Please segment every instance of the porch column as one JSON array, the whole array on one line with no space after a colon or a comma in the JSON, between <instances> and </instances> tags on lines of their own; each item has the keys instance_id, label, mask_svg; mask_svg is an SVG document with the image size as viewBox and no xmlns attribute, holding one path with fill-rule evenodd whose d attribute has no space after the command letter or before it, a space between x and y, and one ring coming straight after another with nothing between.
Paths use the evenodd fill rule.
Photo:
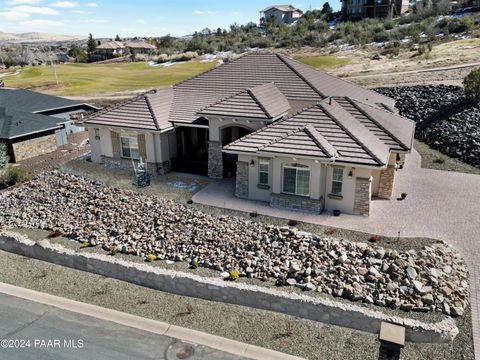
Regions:
<instances>
[{"instance_id":1,"label":"porch column","mask_svg":"<svg viewBox=\"0 0 480 360\"><path fill-rule=\"evenodd\" d=\"M235 195L240 198L248 198L249 194L249 166L248 162L239 161L237 162L236 179L236 186Z\"/></svg>"},{"instance_id":2,"label":"porch column","mask_svg":"<svg viewBox=\"0 0 480 360\"><path fill-rule=\"evenodd\" d=\"M369 216L370 205L371 195L371 178L356 177L355 192L353 213L357 215Z\"/></svg>"},{"instance_id":3,"label":"porch column","mask_svg":"<svg viewBox=\"0 0 480 360\"><path fill-rule=\"evenodd\" d=\"M390 199L393 193L394 182L395 174L396 170L395 165L388 165L388 167L380 172L379 184L378 195L379 198Z\"/></svg>"},{"instance_id":4,"label":"porch column","mask_svg":"<svg viewBox=\"0 0 480 360\"><path fill-rule=\"evenodd\" d=\"M219 141L214 141L210 140L208 148L208 176L212 178L216 178L220 179L223 178L223 162L222 143Z\"/></svg>"}]
</instances>

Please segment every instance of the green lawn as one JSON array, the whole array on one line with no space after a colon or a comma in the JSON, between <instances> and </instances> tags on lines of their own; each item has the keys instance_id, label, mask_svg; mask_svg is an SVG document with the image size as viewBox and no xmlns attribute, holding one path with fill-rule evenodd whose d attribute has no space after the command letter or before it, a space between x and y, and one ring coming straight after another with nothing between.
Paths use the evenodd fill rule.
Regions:
<instances>
[{"instance_id":1,"label":"green lawn","mask_svg":"<svg viewBox=\"0 0 480 360\"><path fill-rule=\"evenodd\" d=\"M333 56L299 56L294 58L301 62L316 68L324 69L343 65L349 63L352 59L345 58L341 58Z\"/></svg>"},{"instance_id":2,"label":"green lawn","mask_svg":"<svg viewBox=\"0 0 480 360\"><path fill-rule=\"evenodd\" d=\"M58 86L56 84L51 66L26 67L21 69L21 74L16 76L9 76L4 78L6 86L24 88L57 95L77 96L82 95L91 95L129 90L147 89L175 84L210 69L215 66L216 62L203 63L199 61L190 61L190 62L167 67L152 67L145 63L90 64L66 64L57 66ZM10 70L2 72L13 72Z\"/></svg>"}]
</instances>

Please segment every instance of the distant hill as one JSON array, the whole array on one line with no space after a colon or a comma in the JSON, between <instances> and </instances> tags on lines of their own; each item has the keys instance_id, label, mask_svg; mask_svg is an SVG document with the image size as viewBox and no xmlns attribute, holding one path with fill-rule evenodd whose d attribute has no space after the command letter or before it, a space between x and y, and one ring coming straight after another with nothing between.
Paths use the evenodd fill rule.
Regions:
<instances>
[{"instance_id":1,"label":"distant hill","mask_svg":"<svg viewBox=\"0 0 480 360\"><path fill-rule=\"evenodd\" d=\"M0 32L0 43L35 43L58 42L65 42L82 40L86 39L86 36L66 35L48 33L36 32L21 33L17 34L11 33Z\"/></svg>"}]
</instances>

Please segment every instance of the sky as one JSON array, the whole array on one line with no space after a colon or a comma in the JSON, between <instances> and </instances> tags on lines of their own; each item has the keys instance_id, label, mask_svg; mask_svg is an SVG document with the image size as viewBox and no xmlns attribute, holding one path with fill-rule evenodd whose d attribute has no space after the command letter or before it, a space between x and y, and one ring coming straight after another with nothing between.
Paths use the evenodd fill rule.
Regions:
<instances>
[{"instance_id":1,"label":"sky","mask_svg":"<svg viewBox=\"0 0 480 360\"><path fill-rule=\"evenodd\" d=\"M232 23L244 24L251 21L258 23L259 17L259 10L267 6L278 3L274 0L129 0L88 0L84 1L40 0L0 0L0 31L16 33L33 32L46 32L70 35L87 35L91 32L96 38L105 37L111 38L118 34L122 37L141 36L162 36L168 34L178 36L190 34L208 27L212 29L221 28L228 28ZM294 0L291 4L304 11L321 7L326 0L319 1L313 0ZM328 1L335 10L340 10L340 0Z\"/></svg>"}]
</instances>

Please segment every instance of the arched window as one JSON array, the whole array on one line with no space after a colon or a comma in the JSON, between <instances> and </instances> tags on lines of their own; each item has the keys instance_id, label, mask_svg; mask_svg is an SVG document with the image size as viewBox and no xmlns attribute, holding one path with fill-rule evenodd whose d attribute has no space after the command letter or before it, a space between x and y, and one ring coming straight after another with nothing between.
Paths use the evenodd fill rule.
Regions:
<instances>
[{"instance_id":1,"label":"arched window","mask_svg":"<svg viewBox=\"0 0 480 360\"><path fill-rule=\"evenodd\" d=\"M300 164L285 164L283 167L283 185L282 192L286 194L290 194L304 196L309 196L310 192L310 169L308 166Z\"/></svg>"}]
</instances>

